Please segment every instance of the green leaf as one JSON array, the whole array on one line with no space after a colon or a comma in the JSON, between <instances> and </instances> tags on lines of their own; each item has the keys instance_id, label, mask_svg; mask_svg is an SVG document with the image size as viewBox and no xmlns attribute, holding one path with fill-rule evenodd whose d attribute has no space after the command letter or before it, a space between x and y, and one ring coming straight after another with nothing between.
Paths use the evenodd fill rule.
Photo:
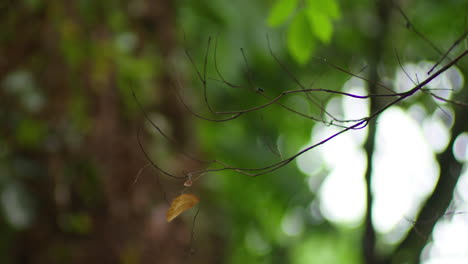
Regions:
<instances>
[{"instance_id":1,"label":"green leaf","mask_svg":"<svg viewBox=\"0 0 468 264\"><path fill-rule=\"evenodd\" d=\"M328 12L327 12L330 17L336 19L341 17L341 13L339 7L337 3L337 1L333 1L331 0L329 1L325 1L327 9Z\"/></svg>"},{"instance_id":2,"label":"green leaf","mask_svg":"<svg viewBox=\"0 0 468 264\"><path fill-rule=\"evenodd\" d=\"M339 7L336 0L307 0L306 2L308 11L309 10L315 10L315 12L329 17L335 19L339 18L341 15Z\"/></svg>"},{"instance_id":3,"label":"green leaf","mask_svg":"<svg viewBox=\"0 0 468 264\"><path fill-rule=\"evenodd\" d=\"M284 23L290 16L294 11L296 8L298 0L277 0L276 2L271 9L269 16L267 20L268 25L272 26L273 27L278 26Z\"/></svg>"},{"instance_id":4,"label":"green leaf","mask_svg":"<svg viewBox=\"0 0 468 264\"><path fill-rule=\"evenodd\" d=\"M311 30L308 22L304 13L301 12L294 18L288 30L287 35L287 46L290 53L295 60L300 64L305 64L309 59L315 47L314 39L313 39Z\"/></svg>"},{"instance_id":5,"label":"green leaf","mask_svg":"<svg viewBox=\"0 0 468 264\"><path fill-rule=\"evenodd\" d=\"M324 43L329 43L331 39L333 31L333 26L331 22L330 17L327 16L322 13L314 11L315 10L307 9L306 12L306 16L310 26L313 32L318 39Z\"/></svg>"}]
</instances>

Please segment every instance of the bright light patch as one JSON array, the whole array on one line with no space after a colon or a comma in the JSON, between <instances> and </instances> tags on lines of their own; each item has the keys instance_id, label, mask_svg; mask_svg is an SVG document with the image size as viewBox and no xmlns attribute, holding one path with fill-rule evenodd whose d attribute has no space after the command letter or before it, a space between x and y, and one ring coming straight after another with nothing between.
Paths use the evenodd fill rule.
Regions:
<instances>
[{"instance_id":1,"label":"bright light patch","mask_svg":"<svg viewBox=\"0 0 468 264\"><path fill-rule=\"evenodd\" d=\"M450 106L447 105L443 107L439 107L434 111L433 116L435 118L439 119L444 125L447 129L451 129L453 125L455 120L454 121L455 114L453 110Z\"/></svg>"},{"instance_id":2,"label":"bright light patch","mask_svg":"<svg viewBox=\"0 0 468 264\"><path fill-rule=\"evenodd\" d=\"M366 206L365 185L363 170L363 168L355 167L339 167L333 170L326 178L319 192L320 198L320 207L323 214L328 220L336 223L356 226L360 224L364 215ZM358 158L356 165L362 165L364 161L358 161Z\"/></svg>"},{"instance_id":3,"label":"bright light patch","mask_svg":"<svg viewBox=\"0 0 468 264\"><path fill-rule=\"evenodd\" d=\"M332 222L354 225L359 224L363 217L365 210L365 187L364 174L366 166L366 157L364 152L355 142L350 134L344 133L323 145L320 149L326 163L332 170L323 183L319 192L320 198L320 207L325 217ZM327 127L321 129L313 137L315 141L338 132L337 128Z\"/></svg>"},{"instance_id":4,"label":"bright light patch","mask_svg":"<svg viewBox=\"0 0 468 264\"><path fill-rule=\"evenodd\" d=\"M316 192L320 182L315 180L314 176L324 168L328 168L332 170L330 174L325 179L319 191L320 210L327 219L337 223L351 225L358 225L362 220L365 210L365 187L364 174L366 166L366 157L364 152L360 146L365 139L366 131L362 130L349 131L336 137L315 149L306 153L298 158L298 167L304 172L312 176L309 182L309 186L313 192ZM312 131L312 139L310 144L318 143L343 129L318 123ZM348 109L352 107L351 102L346 103L340 98L335 98L328 103L326 109L331 114L339 116L343 116L343 108L346 108L346 112L359 110L364 117L367 113L364 109ZM294 218L285 217L282 224L285 233L289 232L293 234L299 231L291 229ZM361 93L357 87L352 87L351 92ZM364 102L353 102L359 104Z\"/></svg>"},{"instance_id":5,"label":"bright light patch","mask_svg":"<svg viewBox=\"0 0 468 264\"><path fill-rule=\"evenodd\" d=\"M367 84L362 79L354 77L351 77L348 81L347 80L343 86L343 91L348 93L352 93L351 90L353 90L357 88L360 89L364 87L366 87ZM358 93L358 95L363 95L367 94L365 90L363 90L362 93Z\"/></svg>"},{"instance_id":6,"label":"bright light patch","mask_svg":"<svg viewBox=\"0 0 468 264\"><path fill-rule=\"evenodd\" d=\"M439 175L439 167L433 151L442 152L449 144L453 113L444 106L444 111L437 111L429 118L424 106L415 104L406 112L397 107L393 107L382 113L378 119L372 188L374 199L372 218L376 229L387 243L398 243L411 226L417 212L421 205L432 192ZM361 145L367 136L360 138L352 135L366 134L367 130L357 130L344 133L318 147L310 157L298 162L306 164L310 162L318 173L318 163L322 164L319 168L328 168L330 172L321 185L318 193L320 197L315 201L320 215L332 222L348 225L357 225L361 223L365 212L365 184L364 175L366 167L366 157ZM455 228L441 227L438 234L434 236L434 243L424 251L428 260L424 263L468 263L466 240L468 217L456 214L450 224L454 223ZM345 119L357 119L366 115L366 107L359 108L361 103L352 98L343 97L334 99L325 107L330 113ZM427 88L440 96L448 97L465 82L457 69L437 77ZM428 67L432 67L432 62L422 62L417 64L406 64L405 69L415 83L423 81L427 76ZM341 128L316 124L312 134L312 143L316 143L339 132ZM453 151L460 161L468 160L468 133L459 136ZM398 92L406 91L416 86L400 68L395 79L395 87ZM468 171L460 180L456 190L464 200L468 202ZM350 80L345 86L344 92L362 94L361 85L358 80ZM283 230L287 230L287 222L294 220L285 218L283 222ZM318 184L311 184L311 191L316 191ZM299 165L306 171L312 169L306 165ZM291 229L292 233L299 232ZM461 251L464 255L460 258ZM449 236L452 241L448 242Z\"/></svg>"},{"instance_id":7,"label":"bright light patch","mask_svg":"<svg viewBox=\"0 0 468 264\"><path fill-rule=\"evenodd\" d=\"M369 99L358 99L346 96L342 98L344 117L347 120L356 120L364 118L369 115ZM355 78L351 78L344 86L344 91L352 94L359 95L366 95L367 93L363 86L365 86L362 80ZM367 132L366 128L361 130L355 130L347 132L352 136L356 144L361 145L363 144L367 137ZM354 80L357 79L358 81Z\"/></svg>"},{"instance_id":8,"label":"bright light patch","mask_svg":"<svg viewBox=\"0 0 468 264\"><path fill-rule=\"evenodd\" d=\"M427 245L423 252L422 256L424 264L443 264L447 263L452 264L463 264L468 263L468 245L466 242L466 237L468 233L468 171L465 167L456 187L456 192L460 198L457 202L457 205L454 211L448 213L439 220L435 227L432 235L433 241Z\"/></svg>"},{"instance_id":9,"label":"bright light patch","mask_svg":"<svg viewBox=\"0 0 468 264\"><path fill-rule=\"evenodd\" d=\"M369 115L369 99L360 99L348 96L344 96L342 100L343 102L344 116L346 120L361 119ZM362 87L352 87L346 92L356 95L367 95L365 89Z\"/></svg>"},{"instance_id":10,"label":"bright light patch","mask_svg":"<svg viewBox=\"0 0 468 264\"><path fill-rule=\"evenodd\" d=\"M423 131L426 139L432 148L434 152L439 153L445 150L448 144L450 139L450 135L449 131L442 121L435 116L425 119L423 123Z\"/></svg>"},{"instance_id":11,"label":"bright light patch","mask_svg":"<svg viewBox=\"0 0 468 264\"><path fill-rule=\"evenodd\" d=\"M320 186L313 176L323 168L331 169L331 173L326 178L322 184L319 191L319 205L321 213L329 220L341 224L356 225L360 223L363 217L365 210L365 187L364 174L366 166L366 156L360 145L352 135L352 133L364 133L363 129L356 131L349 131L336 137L299 158L298 163L300 169L312 176L309 182L309 186L313 192L317 191L316 187ZM312 139L310 145L324 140L342 129L331 126L326 126L322 124L317 124L312 131ZM342 101L337 99L326 107L331 111L340 109ZM283 228L287 234L287 223L293 219L286 218L283 222Z\"/></svg>"},{"instance_id":12,"label":"bright light patch","mask_svg":"<svg viewBox=\"0 0 468 264\"><path fill-rule=\"evenodd\" d=\"M341 98L335 97L328 102L326 108L325 119L329 121L328 122L332 121L333 119L334 118L342 120L344 119L343 109L342 107Z\"/></svg>"},{"instance_id":13,"label":"bright light patch","mask_svg":"<svg viewBox=\"0 0 468 264\"><path fill-rule=\"evenodd\" d=\"M405 92L413 88L418 82L422 78L424 78L425 74L422 70L422 69L417 66L419 65L409 63L404 65L403 66L403 70L402 68L398 68L396 72L396 75L394 79L394 85L396 89L397 92Z\"/></svg>"},{"instance_id":14,"label":"bright light patch","mask_svg":"<svg viewBox=\"0 0 468 264\"><path fill-rule=\"evenodd\" d=\"M408 63L397 69L394 80L394 85L396 88L397 92L404 92L411 89L429 77L428 72L435 64L435 62L427 61L422 61L416 64ZM455 67L452 68L439 75L426 85L425 89L429 89L431 93L449 100L454 91L459 90L463 85L464 81L463 76L459 70ZM442 67L439 65L430 73L433 74ZM441 104L445 104L445 102L434 98L432 99Z\"/></svg>"},{"instance_id":15,"label":"bright light patch","mask_svg":"<svg viewBox=\"0 0 468 264\"><path fill-rule=\"evenodd\" d=\"M376 140L376 147L374 159L374 167L372 188L374 195L374 210L373 219L375 227L380 233L388 233L397 228L409 227L400 222L413 218L420 205L432 191L438 176L438 167L431 149L424 140L419 126L407 114L397 107L392 107L379 116ZM405 233L400 230L401 234Z\"/></svg>"},{"instance_id":16,"label":"bright light patch","mask_svg":"<svg viewBox=\"0 0 468 264\"><path fill-rule=\"evenodd\" d=\"M424 107L417 103L412 105L411 106L407 111L407 112L413 119L417 123L421 125L425 119L427 115L427 113Z\"/></svg>"},{"instance_id":17,"label":"bright light patch","mask_svg":"<svg viewBox=\"0 0 468 264\"><path fill-rule=\"evenodd\" d=\"M448 99L451 97L453 88L452 84L449 79L446 72L444 72L432 80L427 84L425 88L431 89L431 92L437 95ZM426 73L422 78L430 77L427 73L435 64L435 62L425 61L421 61L418 65L422 71ZM440 64L430 73L432 74L441 68ZM444 102L437 100L442 103ZM423 80L421 78L420 82Z\"/></svg>"},{"instance_id":18,"label":"bright light patch","mask_svg":"<svg viewBox=\"0 0 468 264\"><path fill-rule=\"evenodd\" d=\"M325 163L328 167L340 167L357 166L353 164L356 160L354 159L357 151L360 147L359 142L354 141L353 133L363 133L363 130L357 130L355 131L348 131L344 133L339 135L317 148L317 152L318 150L322 156ZM342 128L339 128L330 126L326 126L322 124L318 124L313 128L312 142L318 142L333 135L342 130Z\"/></svg>"},{"instance_id":19,"label":"bright light patch","mask_svg":"<svg viewBox=\"0 0 468 264\"><path fill-rule=\"evenodd\" d=\"M461 197L461 200L468 204L468 168L465 164L464 170L458 181L456 186L456 190L457 194ZM468 220L467 223L468 225Z\"/></svg>"},{"instance_id":20,"label":"bright light patch","mask_svg":"<svg viewBox=\"0 0 468 264\"><path fill-rule=\"evenodd\" d=\"M453 145L453 153L456 159L460 162L467 162L468 160L468 133L466 132L465 132L457 136Z\"/></svg>"},{"instance_id":21,"label":"bright light patch","mask_svg":"<svg viewBox=\"0 0 468 264\"><path fill-rule=\"evenodd\" d=\"M444 219L439 221L434 228L433 237L433 242L427 247L429 248L428 252L425 252L427 259L422 263L427 264L463 264L468 263L468 243L466 243L466 236L468 233L468 223L467 225L468 218L466 214L459 214L457 215L453 215L452 219Z\"/></svg>"},{"instance_id":22,"label":"bright light patch","mask_svg":"<svg viewBox=\"0 0 468 264\"><path fill-rule=\"evenodd\" d=\"M322 168L323 160L321 156L317 151L312 150L307 152L306 152L298 157L297 160L297 165L300 170L304 173L309 175L313 177L310 178L314 178L314 176L320 172ZM300 149L304 149L310 145L307 145Z\"/></svg>"},{"instance_id":23,"label":"bright light patch","mask_svg":"<svg viewBox=\"0 0 468 264\"><path fill-rule=\"evenodd\" d=\"M459 69L457 67L453 66L445 72L444 73L451 84L454 91L456 92L460 90L463 87L464 83L464 79L463 75Z\"/></svg>"}]
</instances>

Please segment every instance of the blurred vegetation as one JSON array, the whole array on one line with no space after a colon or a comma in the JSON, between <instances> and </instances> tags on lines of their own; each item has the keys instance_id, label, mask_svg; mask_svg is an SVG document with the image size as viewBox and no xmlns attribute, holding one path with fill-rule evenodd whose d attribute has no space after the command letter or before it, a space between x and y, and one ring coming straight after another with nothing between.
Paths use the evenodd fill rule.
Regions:
<instances>
[{"instance_id":1,"label":"blurred vegetation","mask_svg":"<svg viewBox=\"0 0 468 264\"><path fill-rule=\"evenodd\" d=\"M312 129L318 122L293 114L277 104L245 115L229 122L214 122L198 119L184 107L175 90L193 112L211 118L218 118L209 113L200 79L206 65L208 101L215 111L234 111L261 105L268 101L261 94L274 98L286 90L300 89L291 77L297 78L308 88L321 88L340 91L351 76L330 64L365 77L371 71L367 67L373 56L375 38L379 35L377 1L327 1L323 0L227 1L210 0L190 1L147 0L117 1L72 0L68 1L5 0L0 5L0 123L0 263L325 263L365 263L362 253L365 222L352 226L330 222L324 217L318 204L319 187L311 187L310 181L321 184L331 169L321 164L314 175L305 175L294 162L268 174L253 178L232 171L206 173L188 190L200 196L199 214L194 208L172 224L165 223L165 211L170 200L185 190L182 181L173 179L150 167L139 143L158 166L178 176L205 167L178 155L185 151L204 159L216 159L241 168L263 167L295 154L310 142ZM401 62L438 61L442 55L467 29L467 3L462 0L438 1L405 1L387 10L390 20L376 70L382 83L391 87ZM327 104L339 96L329 93L312 93L316 105L304 94L290 95L281 101L284 105L302 113L330 120L323 112ZM377 253L384 263L414 263L413 254L420 255L420 245L404 244L404 254L400 254L399 245L382 243L377 233ZM419 102L429 114L440 108L430 96L419 96L399 105L403 110ZM453 133L467 130L463 122L468 116L466 110L452 110L456 118ZM179 143L168 142L146 121L146 114L170 137ZM450 54L451 59L468 47L465 38ZM467 76L468 62L465 58L457 64L463 76ZM467 88L458 90L457 100L466 101ZM453 185L440 192L451 200ZM399 7L411 21L411 25L400 12ZM222 82L222 78L235 85L229 86ZM401 255L392 258L393 250Z\"/></svg>"}]
</instances>

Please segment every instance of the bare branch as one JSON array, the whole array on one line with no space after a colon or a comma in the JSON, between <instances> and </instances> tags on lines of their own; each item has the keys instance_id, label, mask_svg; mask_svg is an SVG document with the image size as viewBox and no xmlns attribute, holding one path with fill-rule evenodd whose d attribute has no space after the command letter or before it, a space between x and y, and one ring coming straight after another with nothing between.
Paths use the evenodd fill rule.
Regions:
<instances>
[{"instance_id":1,"label":"bare branch","mask_svg":"<svg viewBox=\"0 0 468 264\"><path fill-rule=\"evenodd\" d=\"M160 172L169 177L177 179L185 179L188 177L186 176L177 176L170 173L164 170L160 167L151 159L143 146L142 142L141 141L140 135L141 129L141 125L138 129L137 134L137 138L138 144L141 150L144 154L146 158L156 170Z\"/></svg>"},{"instance_id":2,"label":"bare branch","mask_svg":"<svg viewBox=\"0 0 468 264\"><path fill-rule=\"evenodd\" d=\"M394 7L395 7L405 20L406 22L406 28L413 31L416 35L427 43L436 51L440 54L443 54L442 50L440 49L430 40L423 34L416 29L416 28L409 18L401 8L401 7L394 2L393 0L392 3Z\"/></svg>"},{"instance_id":3,"label":"bare branch","mask_svg":"<svg viewBox=\"0 0 468 264\"><path fill-rule=\"evenodd\" d=\"M200 170L192 172L193 175L210 172L216 172L228 170L233 170L239 173L253 177L259 176L276 170L288 164L294 160L299 156L312 149L325 143L349 130L356 129L360 129L366 127L369 121L374 119L385 110L411 96L421 89L430 82L458 62L462 58L468 54L468 50L465 50L463 53L446 65L413 88L409 91L398 94L399 98L396 99L390 102L373 113L368 117L363 119L352 126L347 127L332 135L317 143L312 145L285 159L267 166L255 168L245 168L230 166L217 161L218 163L225 166L221 168Z\"/></svg>"},{"instance_id":4,"label":"bare branch","mask_svg":"<svg viewBox=\"0 0 468 264\"><path fill-rule=\"evenodd\" d=\"M468 35L468 30L466 30L462 35L462 36L457 39L451 46L443 55L431 68L428 72L427 74L429 75L448 55L454 48L460 44L460 42L464 40Z\"/></svg>"},{"instance_id":5,"label":"bare branch","mask_svg":"<svg viewBox=\"0 0 468 264\"><path fill-rule=\"evenodd\" d=\"M447 99L430 92L429 93L430 95L438 100L446 102L462 107L468 107L468 103L462 102L460 101Z\"/></svg>"}]
</instances>

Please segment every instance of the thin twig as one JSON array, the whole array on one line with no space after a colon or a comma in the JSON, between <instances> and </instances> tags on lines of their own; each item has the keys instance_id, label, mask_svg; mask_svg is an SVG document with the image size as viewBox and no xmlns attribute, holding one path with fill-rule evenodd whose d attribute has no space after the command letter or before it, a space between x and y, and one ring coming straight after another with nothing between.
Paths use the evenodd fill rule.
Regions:
<instances>
[{"instance_id":1,"label":"thin twig","mask_svg":"<svg viewBox=\"0 0 468 264\"><path fill-rule=\"evenodd\" d=\"M345 128L315 144L309 146L286 159L263 167L253 168L244 168L229 166L227 165L222 168L201 170L192 172L193 175L210 172L216 172L228 170L233 170L242 174L253 177L259 176L276 170L290 163L299 156L312 149L325 143L349 130L366 127L369 121L374 119L384 111L394 105L413 95L434 79L454 65L461 59L468 54L468 50L466 50L456 58L423 81L410 90L399 94L399 98L395 99L379 109L366 118L364 118L359 122L351 126Z\"/></svg>"},{"instance_id":2,"label":"thin twig","mask_svg":"<svg viewBox=\"0 0 468 264\"><path fill-rule=\"evenodd\" d=\"M442 50L438 48L435 44L424 35L418 31L414 25L409 18L401 8L399 5L397 5L393 0L392 2L393 6L396 8L405 20L406 22L406 27L411 30L419 37L425 41L427 43L436 51L440 54L443 54Z\"/></svg>"},{"instance_id":3,"label":"thin twig","mask_svg":"<svg viewBox=\"0 0 468 264\"><path fill-rule=\"evenodd\" d=\"M443 55L431 68L427 73L429 75L448 55L456 46L460 44L460 42L468 36L468 30L466 30L451 46Z\"/></svg>"}]
</instances>

